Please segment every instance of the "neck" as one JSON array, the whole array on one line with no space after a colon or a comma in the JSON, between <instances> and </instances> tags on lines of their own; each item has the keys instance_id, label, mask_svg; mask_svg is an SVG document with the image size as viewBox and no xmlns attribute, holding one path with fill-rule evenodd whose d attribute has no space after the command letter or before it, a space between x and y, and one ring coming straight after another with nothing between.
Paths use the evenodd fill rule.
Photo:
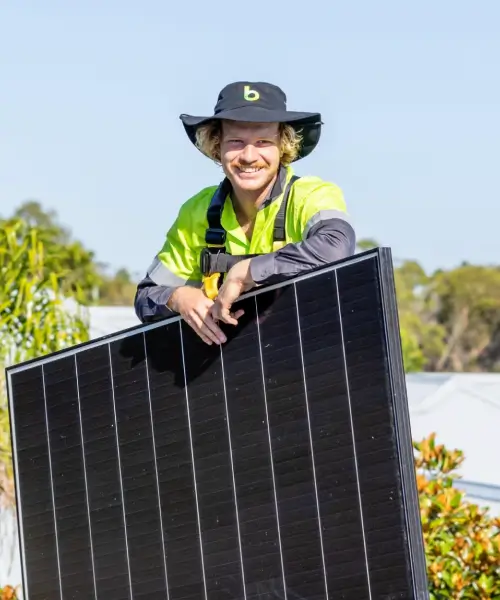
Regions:
<instances>
[{"instance_id":1,"label":"neck","mask_svg":"<svg viewBox=\"0 0 500 600\"><path fill-rule=\"evenodd\" d=\"M234 186L232 192L232 200L234 209L237 216L247 221L253 220L260 207L266 199L275 183L278 176L278 174L276 174L266 187L260 190L243 190Z\"/></svg>"}]
</instances>

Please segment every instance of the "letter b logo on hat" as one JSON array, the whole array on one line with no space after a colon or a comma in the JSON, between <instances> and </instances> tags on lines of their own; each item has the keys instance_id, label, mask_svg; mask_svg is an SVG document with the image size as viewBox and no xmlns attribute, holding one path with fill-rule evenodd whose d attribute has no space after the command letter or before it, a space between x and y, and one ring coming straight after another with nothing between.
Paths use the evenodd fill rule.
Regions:
<instances>
[{"instance_id":1,"label":"letter b logo on hat","mask_svg":"<svg viewBox=\"0 0 500 600\"><path fill-rule=\"evenodd\" d=\"M244 88L244 99L248 101L255 101L259 99L260 95L256 90L252 90L249 85L245 85Z\"/></svg>"}]
</instances>

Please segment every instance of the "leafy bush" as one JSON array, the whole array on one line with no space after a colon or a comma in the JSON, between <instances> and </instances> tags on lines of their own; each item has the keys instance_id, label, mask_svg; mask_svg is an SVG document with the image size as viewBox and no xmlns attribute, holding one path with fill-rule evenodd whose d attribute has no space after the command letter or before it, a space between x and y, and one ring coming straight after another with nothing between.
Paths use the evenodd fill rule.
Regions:
<instances>
[{"instance_id":1,"label":"leafy bush","mask_svg":"<svg viewBox=\"0 0 500 600\"><path fill-rule=\"evenodd\" d=\"M449 599L500 600L500 519L491 516L488 509L483 509L467 501L463 492L453 486L458 477L457 470L465 458L460 450L451 451L436 443L434 433L427 438L414 445L421 518L423 529L431 600Z\"/></svg>"},{"instance_id":2,"label":"leafy bush","mask_svg":"<svg viewBox=\"0 0 500 600\"><path fill-rule=\"evenodd\" d=\"M74 301L72 313L61 290L61 281L64 275L47 266L46 249L37 229L31 227L19 220L8 224L3 223L0 233L0 361L9 364L40 356L75 344L88 338L88 327L86 315L77 309L78 305Z\"/></svg>"}]
</instances>

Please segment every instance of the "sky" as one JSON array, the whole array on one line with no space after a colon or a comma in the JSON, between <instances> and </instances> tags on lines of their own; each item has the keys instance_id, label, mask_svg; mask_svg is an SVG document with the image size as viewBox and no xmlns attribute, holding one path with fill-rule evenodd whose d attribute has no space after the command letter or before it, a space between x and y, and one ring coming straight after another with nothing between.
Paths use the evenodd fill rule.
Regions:
<instances>
[{"instance_id":1,"label":"sky","mask_svg":"<svg viewBox=\"0 0 500 600\"><path fill-rule=\"evenodd\" d=\"M500 263L500 198L497 186L500 164L500 2L493 0L422 0L410 3L393 0L335 1L319 0L255 3L160 0L0 0L0 215L7 216L25 200L37 199L46 209L54 209L76 237L112 268L125 267L141 277L161 246L181 204L201 188L219 183L224 174L188 142L178 115L182 114L211 115L220 89L233 80L274 82L286 92L289 109L321 112L324 123L320 144L312 155L294 164L297 175L317 175L341 186L358 238L370 237L391 248L395 259L416 259L429 271L457 266L463 261L479 264Z\"/></svg>"}]
</instances>

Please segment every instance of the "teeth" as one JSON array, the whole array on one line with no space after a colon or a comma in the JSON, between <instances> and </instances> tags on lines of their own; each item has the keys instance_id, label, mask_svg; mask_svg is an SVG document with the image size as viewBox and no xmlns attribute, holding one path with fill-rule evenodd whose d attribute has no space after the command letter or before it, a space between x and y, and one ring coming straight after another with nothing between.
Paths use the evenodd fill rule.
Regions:
<instances>
[{"instance_id":1,"label":"teeth","mask_svg":"<svg viewBox=\"0 0 500 600\"><path fill-rule=\"evenodd\" d=\"M240 166L239 170L243 172L248 173L256 172L260 170L260 168L241 168Z\"/></svg>"}]
</instances>

